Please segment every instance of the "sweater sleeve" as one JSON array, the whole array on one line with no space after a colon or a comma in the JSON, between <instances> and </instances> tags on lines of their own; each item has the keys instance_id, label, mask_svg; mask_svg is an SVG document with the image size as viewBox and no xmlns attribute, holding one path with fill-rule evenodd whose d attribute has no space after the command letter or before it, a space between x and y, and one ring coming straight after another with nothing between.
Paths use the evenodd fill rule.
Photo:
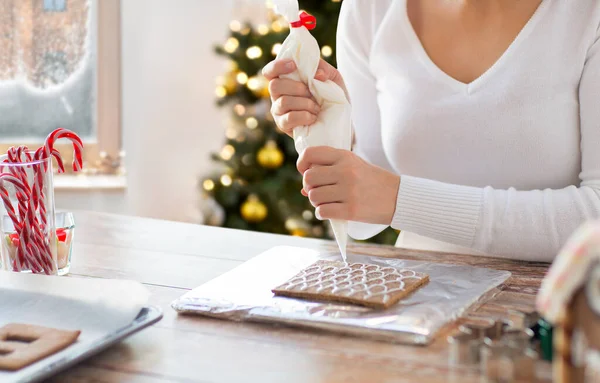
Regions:
<instances>
[{"instance_id":1,"label":"sweater sleeve","mask_svg":"<svg viewBox=\"0 0 600 383\"><path fill-rule=\"evenodd\" d=\"M500 190L489 187L477 188L443 183L416 177L402 176L392 227L450 243L467 247L492 255L539 261L551 261L575 229L586 221L600 217L600 36L598 34L587 55L579 87L581 149L581 163L580 184L556 190L517 190L513 188Z\"/></svg>"},{"instance_id":2,"label":"sweater sleeve","mask_svg":"<svg viewBox=\"0 0 600 383\"><path fill-rule=\"evenodd\" d=\"M352 151L371 164L381 167L389 171L393 171L383 151L381 135L381 122L376 79L370 68L369 58L373 39L377 28L390 3L390 0L345 0L342 4L337 33L337 55L338 69L344 79L352 105L352 115L355 143ZM389 226L349 222L348 232L351 237L357 239L367 239L381 232Z\"/></svg>"}]
</instances>

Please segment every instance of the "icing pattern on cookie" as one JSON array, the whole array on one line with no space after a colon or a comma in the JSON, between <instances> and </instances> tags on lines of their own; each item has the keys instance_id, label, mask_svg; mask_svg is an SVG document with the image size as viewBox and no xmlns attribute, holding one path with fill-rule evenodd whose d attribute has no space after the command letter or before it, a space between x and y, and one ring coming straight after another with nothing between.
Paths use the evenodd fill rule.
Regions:
<instances>
[{"instance_id":1,"label":"icing pattern on cookie","mask_svg":"<svg viewBox=\"0 0 600 383\"><path fill-rule=\"evenodd\" d=\"M420 280L423 278L412 270L400 270L390 267L381 267L377 265L339 263L339 266L330 264L317 264L306 269L300 274L285 285L285 289L300 291L314 290L318 293L325 293L348 297L360 296L365 299L379 297L383 303L387 302L393 293L405 290L406 285L405 280L412 279Z\"/></svg>"}]
</instances>

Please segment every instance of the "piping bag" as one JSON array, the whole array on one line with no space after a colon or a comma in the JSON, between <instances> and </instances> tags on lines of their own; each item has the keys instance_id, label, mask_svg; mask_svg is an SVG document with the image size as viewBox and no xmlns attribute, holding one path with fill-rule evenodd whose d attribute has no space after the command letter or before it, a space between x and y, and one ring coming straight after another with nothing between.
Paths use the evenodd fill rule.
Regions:
<instances>
[{"instance_id":1,"label":"piping bag","mask_svg":"<svg viewBox=\"0 0 600 383\"><path fill-rule=\"evenodd\" d=\"M298 0L274 0L275 11L286 19L290 24L290 32L277 55L277 59L292 59L298 68L295 72L280 77L304 82L321 108L316 122L310 126L302 126L295 128L293 134L295 146L298 153L302 153L306 148L316 146L330 146L338 149L351 150L352 138L351 105L343 89L332 81L323 82L314 79L320 60L320 48L316 40L309 31L316 27L316 19L305 12L300 12ZM346 250L348 239L348 222L344 220L330 220L331 225L344 262L346 262Z\"/></svg>"}]
</instances>

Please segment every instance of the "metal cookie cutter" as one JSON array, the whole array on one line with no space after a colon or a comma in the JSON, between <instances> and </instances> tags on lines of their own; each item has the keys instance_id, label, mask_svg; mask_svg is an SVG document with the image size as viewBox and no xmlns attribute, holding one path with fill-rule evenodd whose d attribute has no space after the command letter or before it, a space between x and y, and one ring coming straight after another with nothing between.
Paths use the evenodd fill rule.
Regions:
<instances>
[{"instance_id":1,"label":"metal cookie cutter","mask_svg":"<svg viewBox=\"0 0 600 383\"><path fill-rule=\"evenodd\" d=\"M485 338L484 345L481 349L481 370L487 382L494 382L531 381L535 379L536 373L536 362L538 358L537 353L531 347L534 334L531 329L507 329L499 339Z\"/></svg>"},{"instance_id":2,"label":"metal cookie cutter","mask_svg":"<svg viewBox=\"0 0 600 383\"><path fill-rule=\"evenodd\" d=\"M476 364L479 363L480 349L486 336L494 331L495 322L488 318L469 318L467 323L459 326L459 332L447 338L449 345L449 366Z\"/></svg>"},{"instance_id":3,"label":"metal cookie cutter","mask_svg":"<svg viewBox=\"0 0 600 383\"><path fill-rule=\"evenodd\" d=\"M506 343L501 339L496 339L486 338L484 341L484 345L481 349L480 363L482 375L485 378L484 382L513 382L515 377L515 365L513 357L514 350L506 345Z\"/></svg>"},{"instance_id":4,"label":"metal cookie cutter","mask_svg":"<svg viewBox=\"0 0 600 383\"><path fill-rule=\"evenodd\" d=\"M479 350L482 340L474 334L461 331L456 334L448 337L447 340L449 344L449 365L452 366L477 364L479 360Z\"/></svg>"},{"instance_id":5,"label":"metal cookie cutter","mask_svg":"<svg viewBox=\"0 0 600 383\"><path fill-rule=\"evenodd\" d=\"M514 310L509 310L508 314L510 319L513 324L512 327L521 328L532 328L539 322L540 316L538 312L534 311L526 312Z\"/></svg>"},{"instance_id":6,"label":"metal cookie cutter","mask_svg":"<svg viewBox=\"0 0 600 383\"><path fill-rule=\"evenodd\" d=\"M471 333L477 338L481 339L482 342L485 337L491 337L496 331L495 326L495 321L490 318L467 318L467 322L459 327L459 331L466 333Z\"/></svg>"}]
</instances>

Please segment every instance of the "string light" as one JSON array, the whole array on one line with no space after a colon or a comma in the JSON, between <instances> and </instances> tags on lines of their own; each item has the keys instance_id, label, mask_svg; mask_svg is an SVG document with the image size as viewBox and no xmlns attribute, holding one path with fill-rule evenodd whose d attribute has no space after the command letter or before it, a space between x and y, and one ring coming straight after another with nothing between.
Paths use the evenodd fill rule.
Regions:
<instances>
[{"instance_id":1,"label":"string light","mask_svg":"<svg viewBox=\"0 0 600 383\"><path fill-rule=\"evenodd\" d=\"M246 113L246 108L241 104L238 104L234 106L234 110L237 115L242 116Z\"/></svg>"},{"instance_id":2,"label":"string light","mask_svg":"<svg viewBox=\"0 0 600 383\"><path fill-rule=\"evenodd\" d=\"M266 0L266 7L269 9L273 9L274 7L273 1L271 0Z\"/></svg>"},{"instance_id":3,"label":"string light","mask_svg":"<svg viewBox=\"0 0 600 383\"><path fill-rule=\"evenodd\" d=\"M230 29L235 32L239 32L241 29L241 23L237 20L232 20L230 23Z\"/></svg>"},{"instance_id":4,"label":"string light","mask_svg":"<svg viewBox=\"0 0 600 383\"><path fill-rule=\"evenodd\" d=\"M248 27L245 28L239 32L243 35L248 35L250 33L251 29Z\"/></svg>"},{"instance_id":5,"label":"string light","mask_svg":"<svg viewBox=\"0 0 600 383\"><path fill-rule=\"evenodd\" d=\"M246 54L249 59L256 59L262 56L262 50L260 47L256 46L252 46L247 49Z\"/></svg>"},{"instance_id":6,"label":"string light","mask_svg":"<svg viewBox=\"0 0 600 383\"><path fill-rule=\"evenodd\" d=\"M237 135L237 130L234 128L231 127L226 129L226 137L229 139L235 139Z\"/></svg>"},{"instance_id":7,"label":"string light","mask_svg":"<svg viewBox=\"0 0 600 383\"><path fill-rule=\"evenodd\" d=\"M203 182L203 188L207 191L211 191L214 189L215 185L213 181L209 179L208 179Z\"/></svg>"},{"instance_id":8,"label":"string light","mask_svg":"<svg viewBox=\"0 0 600 383\"><path fill-rule=\"evenodd\" d=\"M235 148L231 145L225 145L221 151L220 155L226 161L231 159L235 153Z\"/></svg>"},{"instance_id":9,"label":"string light","mask_svg":"<svg viewBox=\"0 0 600 383\"><path fill-rule=\"evenodd\" d=\"M220 180L221 182L224 186L230 186L232 183L232 179L229 175L225 174L226 175L221 176Z\"/></svg>"},{"instance_id":10,"label":"string light","mask_svg":"<svg viewBox=\"0 0 600 383\"><path fill-rule=\"evenodd\" d=\"M227 97L227 91L225 87L223 86L218 86L215 90L215 95L219 98L224 98L226 95Z\"/></svg>"},{"instance_id":11,"label":"string light","mask_svg":"<svg viewBox=\"0 0 600 383\"><path fill-rule=\"evenodd\" d=\"M250 129L255 129L258 127L258 123L257 119L253 117L248 117L250 118L246 119L246 126Z\"/></svg>"},{"instance_id":12,"label":"string light","mask_svg":"<svg viewBox=\"0 0 600 383\"><path fill-rule=\"evenodd\" d=\"M236 61L232 60L228 60L226 64L226 69L230 72L237 71L238 69L238 65Z\"/></svg>"},{"instance_id":13,"label":"string light","mask_svg":"<svg viewBox=\"0 0 600 383\"><path fill-rule=\"evenodd\" d=\"M309 221L313 219L313 213L311 211L307 210L305 210L302 214L303 219L307 221Z\"/></svg>"},{"instance_id":14,"label":"string light","mask_svg":"<svg viewBox=\"0 0 600 383\"><path fill-rule=\"evenodd\" d=\"M252 78L248 79L247 86L250 90L255 91L261 89L261 81L259 78L255 77L250 77Z\"/></svg>"},{"instance_id":15,"label":"string light","mask_svg":"<svg viewBox=\"0 0 600 383\"><path fill-rule=\"evenodd\" d=\"M233 37L230 37L226 42L224 45L224 50L230 54L235 52L239 46L239 40Z\"/></svg>"},{"instance_id":16,"label":"string light","mask_svg":"<svg viewBox=\"0 0 600 383\"><path fill-rule=\"evenodd\" d=\"M274 32L281 32L283 30L283 26L281 22L278 20L277 20L272 23L272 28Z\"/></svg>"},{"instance_id":17,"label":"string light","mask_svg":"<svg viewBox=\"0 0 600 383\"><path fill-rule=\"evenodd\" d=\"M333 53L333 51L331 47L327 45L324 45L321 50L321 54L325 57L330 57Z\"/></svg>"},{"instance_id":18,"label":"string light","mask_svg":"<svg viewBox=\"0 0 600 383\"><path fill-rule=\"evenodd\" d=\"M273 56L277 56L279 53L281 49L282 45L281 43L278 43L274 44L271 53L272 51Z\"/></svg>"},{"instance_id":19,"label":"string light","mask_svg":"<svg viewBox=\"0 0 600 383\"><path fill-rule=\"evenodd\" d=\"M247 83L248 79L248 75L244 72L241 72L237 74L236 79L237 80L239 84L243 85Z\"/></svg>"},{"instance_id":20,"label":"string light","mask_svg":"<svg viewBox=\"0 0 600 383\"><path fill-rule=\"evenodd\" d=\"M269 28L268 26L264 24L260 24L257 28L258 33L263 36L268 34L269 32Z\"/></svg>"}]
</instances>

